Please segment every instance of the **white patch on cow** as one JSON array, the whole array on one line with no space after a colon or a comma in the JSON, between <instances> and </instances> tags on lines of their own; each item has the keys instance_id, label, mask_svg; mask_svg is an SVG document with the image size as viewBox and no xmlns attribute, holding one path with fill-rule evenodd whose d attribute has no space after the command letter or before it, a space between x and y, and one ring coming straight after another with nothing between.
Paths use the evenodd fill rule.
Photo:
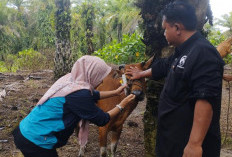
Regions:
<instances>
[{"instance_id":1,"label":"white patch on cow","mask_svg":"<svg viewBox=\"0 0 232 157\"><path fill-rule=\"evenodd\" d=\"M122 81L123 81L122 85L126 85L127 83L127 79L125 74L123 74L122 77ZM128 95L128 89L126 88L124 88L125 95Z\"/></svg>"},{"instance_id":2,"label":"white patch on cow","mask_svg":"<svg viewBox=\"0 0 232 157\"><path fill-rule=\"evenodd\" d=\"M102 157L106 156L106 150L107 152L106 147L101 147L100 150L100 157Z\"/></svg>"},{"instance_id":3,"label":"white patch on cow","mask_svg":"<svg viewBox=\"0 0 232 157\"><path fill-rule=\"evenodd\" d=\"M84 157L85 150L85 146L80 146L80 149L78 157Z\"/></svg>"},{"instance_id":4,"label":"white patch on cow","mask_svg":"<svg viewBox=\"0 0 232 157\"><path fill-rule=\"evenodd\" d=\"M114 157L114 153L115 154L118 142L111 142L111 153L112 157Z\"/></svg>"}]
</instances>

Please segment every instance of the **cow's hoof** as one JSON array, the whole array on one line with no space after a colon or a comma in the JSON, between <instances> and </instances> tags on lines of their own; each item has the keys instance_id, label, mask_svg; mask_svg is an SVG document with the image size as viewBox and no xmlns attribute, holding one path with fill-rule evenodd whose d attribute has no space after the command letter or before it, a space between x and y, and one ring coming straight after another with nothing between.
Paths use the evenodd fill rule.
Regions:
<instances>
[{"instance_id":1,"label":"cow's hoof","mask_svg":"<svg viewBox=\"0 0 232 157\"><path fill-rule=\"evenodd\" d=\"M84 157L84 154L81 154L79 151L78 157Z\"/></svg>"},{"instance_id":2,"label":"cow's hoof","mask_svg":"<svg viewBox=\"0 0 232 157\"><path fill-rule=\"evenodd\" d=\"M80 149L78 157L84 157L85 150L85 146L81 147L80 148Z\"/></svg>"},{"instance_id":3,"label":"cow's hoof","mask_svg":"<svg viewBox=\"0 0 232 157\"><path fill-rule=\"evenodd\" d=\"M100 150L100 157L106 157L107 156L106 147L101 147Z\"/></svg>"}]
</instances>

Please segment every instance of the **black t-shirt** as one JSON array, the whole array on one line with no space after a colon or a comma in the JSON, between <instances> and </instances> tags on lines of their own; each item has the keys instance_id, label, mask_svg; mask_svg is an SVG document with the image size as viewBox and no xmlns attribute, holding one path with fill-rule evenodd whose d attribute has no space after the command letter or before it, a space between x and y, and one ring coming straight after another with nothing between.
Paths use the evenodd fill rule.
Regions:
<instances>
[{"instance_id":1,"label":"black t-shirt","mask_svg":"<svg viewBox=\"0 0 232 157\"><path fill-rule=\"evenodd\" d=\"M159 157L182 157L183 150L189 140L189 136L192 128L195 104L197 99L205 99L212 105L213 111L213 116L211 124L203 144L203 149L204 153L203 156L210 157L219 156L220 152L220 128L219 124L221 103L222 80L224 63L216 49L203 37L197 32L180 46L175 49L175 53L171 57L155 60L152 65L152 78L157 80L166 76L166 81L161 95L158 110L158 121L157 144L156 150Z\"/></svg>"}]
</instances>

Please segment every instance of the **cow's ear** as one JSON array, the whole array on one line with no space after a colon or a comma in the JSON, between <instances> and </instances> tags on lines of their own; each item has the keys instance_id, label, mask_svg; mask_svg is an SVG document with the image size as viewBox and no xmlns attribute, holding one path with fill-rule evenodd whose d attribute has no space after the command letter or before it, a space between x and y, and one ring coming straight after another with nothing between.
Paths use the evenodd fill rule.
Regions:
<instances>
[{"instance_id":1,"label":"cow's ear","mask_svg":"<svg viewBox=\"0 0 232 157\"><path fill-rule=\"evenodd\" d=\"M144 62L146 63L142 66L144 70L145 68L145 70L149 68L150 68L151 65L153 61L154 57L153 55L147 62Z\"/></svg>"}]
</instances>

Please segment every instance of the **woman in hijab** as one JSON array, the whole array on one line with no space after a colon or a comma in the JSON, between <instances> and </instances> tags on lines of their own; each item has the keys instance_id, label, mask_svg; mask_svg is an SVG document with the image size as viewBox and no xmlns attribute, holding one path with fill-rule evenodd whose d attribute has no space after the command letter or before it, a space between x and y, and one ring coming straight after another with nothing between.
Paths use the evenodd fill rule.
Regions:
<instances>
[{"instance_id":1,"label":"woman in hijab","mask_svg":"<svg viewBox=\"0 0 232 157\"><path fill-rule=\"evenodd\" d=\"M121 94L126 86L122 86L115 90L111 91L101 91L101 92L94 90L110 72L111 68L100 58L92 56L84 56L76 61L70 73L69 73L57 80L39 101L34 109L20 122L19 127L16 128L13 133L15 145L19 148L25 157L57 157L56 148L63 146L67 143L69 137L70 137L78 123L80 127L79 134L79 142L82 146L87 143L88 131L88 123L91 122L99 126L103 126L107 124L111 118L115 117L126 105L136 97L132 94L126 97L121 103L111 110L106 113L95 105L97 100Z\"/></svg>"}]
</instances>

